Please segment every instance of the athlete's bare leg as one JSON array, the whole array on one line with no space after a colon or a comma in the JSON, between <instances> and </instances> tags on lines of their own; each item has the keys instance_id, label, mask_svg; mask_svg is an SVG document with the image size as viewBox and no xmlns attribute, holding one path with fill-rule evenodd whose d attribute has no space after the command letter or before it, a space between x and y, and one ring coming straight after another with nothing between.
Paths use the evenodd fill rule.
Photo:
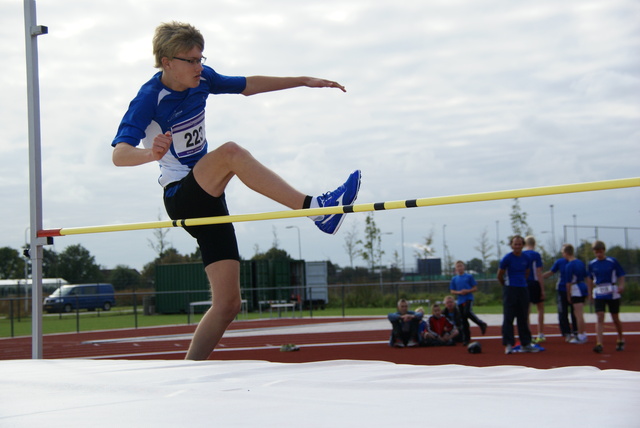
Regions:
<instances>
[{"instance_id":1,"label":"athlete's bare leg","mask_svg":"<svg viewBox=\"0 0 640 428\"><path fill-rule=\"evenodd\" d=\"M237 176L247 187L267 197L292 209L302 209L306 195L295 189L275 173L260 163L245 149L233 142L227 142L216 149L206 154L193 168L195 179L202 188L214 197L218 197L224 192L227 185L233 176Z\"/></svg>"},{"instance_id":2,"label":"athlete's bare leg","mask_svg":"<svg viewBox=\"0 0 640 428\"><path fill-rule=\"evenodd\" d=\"M596 334L598 344L603 344L603 336L604 326L605 312L597 312Z\"/></svg>"},{"instance_id":3,"label":"athlete's bare leg","mask_svg":"<svg viewBox=\"0 0 640 428\"><path fill-rule=\"evenodd\" d=\"M241 299L239 279L240 263L235 260L222 260L208 265L205 270L211 286L213 300L211 308L206 312L198 325L186 356L187 360L206 360L220 340L226 329L241 309Z\"/></svg>"}]
</instances>

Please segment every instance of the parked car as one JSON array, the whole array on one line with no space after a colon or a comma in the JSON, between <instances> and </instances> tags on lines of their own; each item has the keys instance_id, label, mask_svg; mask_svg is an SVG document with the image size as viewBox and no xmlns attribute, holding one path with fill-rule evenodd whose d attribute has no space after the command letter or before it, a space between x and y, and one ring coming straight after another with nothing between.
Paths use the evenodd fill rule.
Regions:
<instances>
[{"instance_id":1,"label":"parked car","mask_svg":"<svg viewBox=\"0 0 640 428\"><path fill-rule=\"evenodd\" d=\"M44 301L44 310L48 312L71 312L77 309L85 309L92 311L98 308L108 312L115 304L115 299L114 288L112 284L74 284L72 285L65 285L58 288L48 297Z\"/></svg>"}]
</instances>

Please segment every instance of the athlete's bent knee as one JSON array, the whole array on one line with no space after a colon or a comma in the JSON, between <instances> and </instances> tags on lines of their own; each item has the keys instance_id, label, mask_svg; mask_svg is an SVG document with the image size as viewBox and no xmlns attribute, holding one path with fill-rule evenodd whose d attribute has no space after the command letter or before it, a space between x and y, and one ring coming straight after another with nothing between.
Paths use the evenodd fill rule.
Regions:
<instances>
[{"instance_id":1,"label":"athlete's bent knee","mask_svg":"<svg viewBox=\"0 0 640 428\"><path fill-rule=\"evenodd\" d=\"M235 142L229 141L220 146L220 147L217 149L225 154L223 155L234 158L239 157L243 157L249 154L249 152L241 146Z\"/></svg>"},{"instance_id":2,"label":"athlete's bent knee","mask_svg":"<svg viewBox=\"0 0 640 428\"><path fill-rule=\"evenodd\" d=\"M241 309L241 300L235 300L216 305L216 310L219 316L225 321L229 323L234 320L236 316L237 316Z\"/></svg>"}]
</instances>

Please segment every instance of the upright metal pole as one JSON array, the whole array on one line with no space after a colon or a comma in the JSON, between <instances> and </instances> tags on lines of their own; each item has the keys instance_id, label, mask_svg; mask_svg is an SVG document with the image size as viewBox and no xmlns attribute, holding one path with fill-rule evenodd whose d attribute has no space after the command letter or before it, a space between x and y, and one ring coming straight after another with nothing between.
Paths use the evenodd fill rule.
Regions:
<instances>
[{"instance_id":1,"label":"upright metal pole","mask_svg":"<svg viewBox=\"0 0 640 428\"><path fill-rule=\"evenodd\" d=\"M43 228L42 215L41 143L38 64L37 36L48 33L47 26L36 26L36 11L35 0L24 0L27 79L28 101L29 158L30 174L30 254L32 262L32 359L43 359L42 316L42 272L43 246L47 239L37 238L37 232Z\"/></svg>"},{"instance_id":2,"label":"upright metal pole","mask_svg":"<svg viewBox=\"0 0 640 428\"><path fill-rule=\"evenodd\" d=\"M551 233L553 246L552 244L552 250L554 257L557 253L556 244L555 231L554 210L554 205L552 204L550 205L551 217Z\"/></svg>"}]
</instances>

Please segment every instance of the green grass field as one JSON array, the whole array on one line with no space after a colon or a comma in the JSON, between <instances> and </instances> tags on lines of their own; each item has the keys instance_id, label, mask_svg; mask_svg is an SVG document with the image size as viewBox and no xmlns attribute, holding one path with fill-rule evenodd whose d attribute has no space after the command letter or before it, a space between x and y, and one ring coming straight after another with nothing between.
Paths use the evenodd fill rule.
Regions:
<instances>
[{"instance_id":1,"label":"green grass field","mask_svg":"<svg viewBox=\"0 0 640 428\"><path fill-rule=\"evenodd\" d=\"M120 307L108 312L93 312L81 311L77 317L75 313L67 314L44 314L43 319L43 334L81 332L127 328L136 328L172 325L186 325L189 320L188 314L174 314L145 316L139 308L137 318L130 307ZM313 310L313 317L319 317L386 316L389 312L393 312L395 308L348 308L343 312L342 308L328 308L323 310ZM4 316L0 321L0 337L18 337L31 335L31 321L30 317L14 318L13 321ZM474 306L476 314L501 314L503 309L501 305ZM269 318L269 311L261 314L257 313L240 314L237 319L245 320ZM640 306L632 305L623 305L621 309L624 312L640 312ZM308 318L312 315L309 310L295 312L296 317ZM556 313L555 305L550 304L545 307L545 313ZM201 319L201 314L196 314L191 318L191 323L196 323ZM271 316L277 317L275 310ZM291 316L290 310L286 316Z\"/></svg>"}]
</instances>

